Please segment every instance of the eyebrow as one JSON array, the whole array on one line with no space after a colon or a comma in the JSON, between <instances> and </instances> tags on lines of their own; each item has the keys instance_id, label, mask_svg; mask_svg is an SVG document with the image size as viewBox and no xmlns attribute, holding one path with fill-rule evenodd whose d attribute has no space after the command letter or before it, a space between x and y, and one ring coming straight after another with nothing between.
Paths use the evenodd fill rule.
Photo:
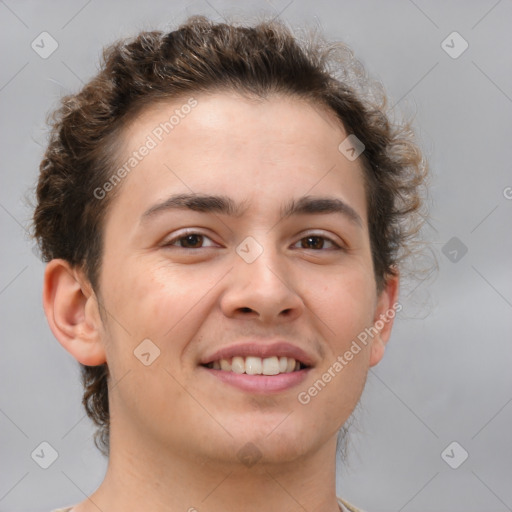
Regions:
<instances>
[{"instance_id":1,"label":"eyebrow","mask_svg":"<svg viewBox=\"0 0 512 512\"><path fill-rule=\"evenodd\" d=\"M210 213L219 213L234 217L242 216L246 209L243 204L236 204L230 197L219 195L207 195L190 193L192 194L176 194L157 204L148 209L141 217L141 221L148 219L159 213L175 209L189 209L194 211Z\"/></svg>"},{"instance_id":2,"label":"eyebrow","mask_svg":"<svg viewBox=\"0 0 512 512\"><path fill-rule=\"evenodd\" d=\"M240 217L246 212L248 207L247 202L235 203L231 198L221 195L209 195L190 193L192 194L176 194L149 208L141 217L141 224L161 213L177 209L187 209L200 212L224 214L233 217ZM353 223L361 227L364 225L360 215L347 203L337 198L304 196L298 199L293 199L280 209L280 215L282 219L295 215L320 214L341 214Z\"/></svg>"},{"instance_id":3,"label":"eyebrow","mask_svg":"<svg viewBox=\"0 0 512 512\"><path fill-rule=\"evenodd\" d=\"M297 200L293 199L285 206L281 210L281 218L283 219L293 215L308 214L340 214L344 216L353 223L361 227L363 226L363 222L361 216L349 205L345 202L337 198L304 196Z\"/></svg>"}]
</instances>

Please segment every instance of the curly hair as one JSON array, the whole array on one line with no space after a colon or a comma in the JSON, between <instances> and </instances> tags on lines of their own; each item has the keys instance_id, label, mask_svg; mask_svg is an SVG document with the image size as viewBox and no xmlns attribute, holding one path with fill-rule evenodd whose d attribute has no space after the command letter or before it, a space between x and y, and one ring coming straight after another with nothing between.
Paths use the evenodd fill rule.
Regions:
<instances>
[{"instance_id":1,"label":"curly hair","mask_svg":"<svg viewBox=\"0 0 512 512\"><path fill-rule=\"evenodd\" d=\"M250 27L227 23L215 23L203 17L193 16L172 32L145 31L132 38L119 41L104 49L102 65L98 73L76 94L65 96L48 122L51 128L48 146L40 166L34 222L34 234L44 261L61 258L82 269L97 293L102 256L102 226L108 208L120 187L99 201L94 192L105 183L116 167L124 129L144 108L157 102L203 92L234 92L263 98L274 92L306 100L333 111L348 133L356 136L365 146L360 158L364 172L371 249L377 289L382 290L389 275L395 275L403 259L408 255L424 218L423 190L427 173L427 165L416 143L409 122L392 123L386 97L379 83L370 79L349 48L342 43L326 41L314 31L307 33L304 40L293 34L284 24L274 21L261 21ZM102 453L108 455L110 426L108 393L109 371L106 363L95 367L81 365L84 390L83 403L87 413L97 426L95 441Z\"/></svg>"}]
</instances>

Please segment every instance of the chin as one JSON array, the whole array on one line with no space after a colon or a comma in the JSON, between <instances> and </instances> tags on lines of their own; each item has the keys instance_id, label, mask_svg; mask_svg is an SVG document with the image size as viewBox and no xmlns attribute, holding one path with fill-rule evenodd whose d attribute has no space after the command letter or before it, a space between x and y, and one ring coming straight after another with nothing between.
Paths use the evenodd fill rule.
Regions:
<instances>
[{"instance_id":1,"label":"chin","mask_svg":"<svg viewBox=\"0 0 512 512\"><path fill-rule=\"evenodd\" d=\"M309 432L298 423L288 424L285 420L282 424L276 423L270 429L267 421L259 425L254 423L248 427L244 426L242 431L232 431L233 438L226 447L232 455L232 447L235 447L234 454L235 458L234 462L241 463L249 467L269 465L276 465L294 462L313 450L314 440L314 431Z\"/></svg>"}]
</instances>

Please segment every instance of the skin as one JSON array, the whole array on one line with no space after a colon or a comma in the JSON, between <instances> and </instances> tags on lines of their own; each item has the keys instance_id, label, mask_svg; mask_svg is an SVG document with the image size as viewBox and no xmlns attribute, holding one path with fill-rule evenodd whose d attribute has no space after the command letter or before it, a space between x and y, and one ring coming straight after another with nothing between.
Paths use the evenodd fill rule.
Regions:
<instances>
[{"instance_id":1,"label":"skin","mask_svg":"<svg viewBox=\"0 0 512 512\"><path fill-rule=\"evenodd\" d=\"M111 452L105 480L96 492L73 508L73 512L145 510L162 511L226 511L338 511L335 490L336 433L354 410L362 392L369 367L380 362L393 325L391 319L306 406L297 401L298 393L307 389L349 348L358 335L385 314L397 300L398 278L389 276L385 289L378 295L372 263L361 160L349 161L337 148L348 134L332 113L297 98L274 95L264 100L247 99L228 92L194 96L199 103L136 167L118 187L104 226L104 249L98 294L94 292L83 273L62 260L52 260L46 267L43 301L49 324L58 341L80 362L91 366L107 362L110 370ZM217 349L254 338L264 345L278 337L304 348L315 361L304 382L288 390L272 394L252 393L227 385L199 366L199 360ZM174 193L226 195L247 209L239 216L185 209L164 211L141 222L142 213ZM125 131L124 158L139 147L156 126L187 101L177 100L148 107ZM304 196L340 198L360 216L360 225L339 213L294 215L280 220L281 205ZM250 265L236 253L237 246L250 235L262 246L263 253ZM147 337L160 349L160 356L147 367L134 354L134 349ZM241 460L238 451L251 442L261 458L250 467ZM183 239L184 227L206 236L189 247ZM307 236L327 237L308 241Z\"/></svg>"}]
</instances>

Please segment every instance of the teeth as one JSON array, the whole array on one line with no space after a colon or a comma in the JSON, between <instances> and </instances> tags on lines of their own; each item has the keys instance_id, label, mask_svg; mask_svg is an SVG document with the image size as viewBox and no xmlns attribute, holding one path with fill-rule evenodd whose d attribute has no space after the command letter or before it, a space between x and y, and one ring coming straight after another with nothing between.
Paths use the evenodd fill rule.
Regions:
<instances>
[{"instance_id":1,"label":"teeth","mask_svg":"<svg viewBox=\"0 0 512 512\"><path fill-rule=\"evenodd\" d=\"M288 373L299 370L301 366L300 362L292 358L282 356L280 357L274 356L266 358L261 358L253 356L249 356L245 357L235 356L231 360L225 359L211 363L210 367L217 370L230 371L240 374L245 373L249 375L276 375L282 373Z\"/></svg>"},{"instance_id":2,"label":"teeth","mask_svg":"<svg viewBox=\"0 0 512 512\"><path fill-rule=\"evenodd\" d=\"M221 359L220 362L220 366L221 370L226 371L231 371L232 366L230 362L225 359Z\"/></svg>"},{"instance_id":3,"label":"teeth","mask_svg":"<svg viewBox=\"0 0 512 512\"><path fill-rule=\"evenodd\" d=\"M263 359L263 363L262 372L265 375L276 375L280 373L279 361L277 357L269 357L271 358L267 358Z\"/></svg>"},{"instance_id":4,"label":"teeth","mask_svg":"<svg viewBox=\"0 0 512 512\"><path fill-rule=\"evenodd\" d=\"M233 357L231 367L231 371L240 374L245 373L245 363L244 358L236 356L238 357Z\"/></svg>"},{"instance_id":5,"label":"teeth","mask_svg":"<svg viewBox=\"0 0 512 512\"><path fill-rule=\"evenodd\" d=\"M245 373L249 375L255 375L262 374L262 366L263 366L261 358L249 356L245 358Z\"/></svg>"}]
</instances>

